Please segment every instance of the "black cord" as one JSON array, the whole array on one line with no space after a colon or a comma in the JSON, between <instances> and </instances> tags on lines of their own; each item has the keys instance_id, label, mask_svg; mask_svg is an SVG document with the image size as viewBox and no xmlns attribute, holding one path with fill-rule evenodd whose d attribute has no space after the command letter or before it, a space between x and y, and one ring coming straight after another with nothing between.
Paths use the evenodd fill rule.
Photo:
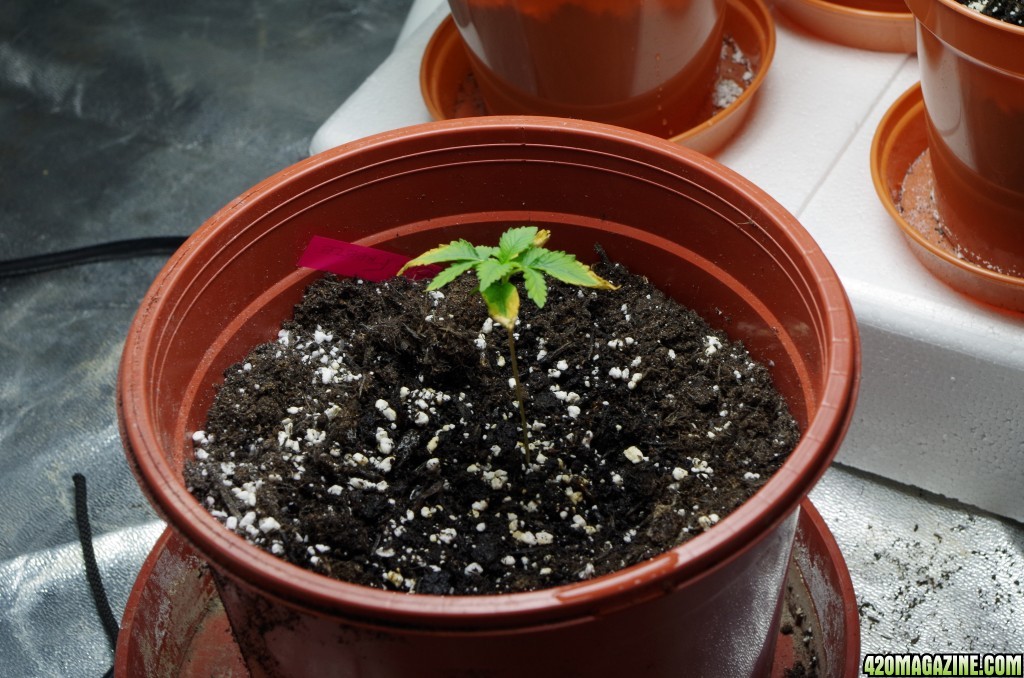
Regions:
<instances>
[{"instance_id":1,"label":"black cord","mask_svg":"<svg viewBox=\"0 0 1024 678\"><path fill-rule=\"evenodd\" d=\"M74 249L4 261L0 261L0 279L44 272L78 265L125 258L170 254L179 248L187 238L183 236L167 236L141 238L115 241Z\"/></svg>"},{"instance_id":2,"label":"black cord","mask_svg":"<svg viewBox=\"0 0 1024 678\"><path fill-rule=\"evenodd\" d=\"M81 473L74 473L73 478L75 493L75 517L84 560L86 575L96 609L105 630L111 649L115 651L119 632L119 626L110 606L96 560L93 545L93 537L88 512L86 479Z\"/></svg>"}]
</instances>

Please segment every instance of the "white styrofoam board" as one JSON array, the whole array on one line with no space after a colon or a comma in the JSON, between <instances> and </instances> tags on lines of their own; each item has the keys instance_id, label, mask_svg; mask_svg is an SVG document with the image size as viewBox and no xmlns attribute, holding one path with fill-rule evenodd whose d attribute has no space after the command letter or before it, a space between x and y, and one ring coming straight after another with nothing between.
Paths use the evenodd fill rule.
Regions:
<instances>
[{"instance_id":1,"label":"white styrofoam board","mask_svg":"<svg viewBox=\"0 0 1024 678\"><path fill-rule=\"evenodd\" d=\"M437 27L448 14L447 4L433 0L416 0L402 31L406 38L399 40L388 58L345 100L314 134L310 146L310 154L315 154L344 143L377 133L410 125L432 121L422 97L419 80L420 63L426 46ZM424 12L432 5L431 11L424 16Z\"/></svg>"},{"instance_id":2,"label":"white styrofoam board","mask_svg":"<svg viewBox=\"0 0 1024 678\"><path fill-rule=\"evenodd\" d=\"M876 195L870 175L869 152L874 131L889 105L919 78L915 56L865 51L821 41L777 16L777 47L769 74L758 93L746 127L715 158L757 184L798 217L815 238L839 274L852 301L862 333L863 367L861 395L854 421L839 457L840 462L1024 521L1024 423L1019 411L1024 391L1024 317L1003 314L975 304L934 279L913 256ZM448 12L445 0L416 0L392 54L322 125L310 144L312 154L371 134L431 120L419 91L419 66L426 43Z\"/></svg>"},{"instance_id":3,"label":"white styrofoam board","mask_svg":"<svg viewBox=\"0 0 1024 678\"><path fill-rule=\"evenodd\" d=\"M868 119L798 217L815 237L845 283L862 329L864 376L858 411L839 461L972 504L1001 515L1024 521L1024 329L1024 317L1005 314L975 303L941 283L914 258L876 195L870 176L869 155L874 130L891 103L918 80L918 63L912 59L889 85Z\"/></svg>"}]
</instances>

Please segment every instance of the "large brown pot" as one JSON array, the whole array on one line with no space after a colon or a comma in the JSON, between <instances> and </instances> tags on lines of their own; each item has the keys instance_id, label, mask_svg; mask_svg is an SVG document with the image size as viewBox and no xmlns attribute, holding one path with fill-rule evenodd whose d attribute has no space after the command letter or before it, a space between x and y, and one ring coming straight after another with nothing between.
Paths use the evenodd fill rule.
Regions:
<instances>
[{"instance_id":1,"label":"large brown pot","mask_svg":"<svg viewBox=\"0 0 1024 678\"><path fill-rule=\"evenodd\" d=\"M489 111L496 114L530 114L577 118L615 124L669 138L690 128L711 113L711 91L716 81L725 14L726 0L448 0L453 17L466 45L472 69Z\"/></svg>"},{"instance_id":2,"label":"large brown pot","mask_svg":"<svg viewBox=\"0 0 1024 678\"><path fill-rule=\"evenodd\" d=\"M859 338L851 309L836 275L815 243L794 218L765 193L717 162L661 139L605 125L546 118L496 116L416 126L371 137L314 156L264 181L224 208L197 231L167 264L144 299L126 341L119 380L119 419L129 462L157 511L211 563L231 625L254 676L679 676L761 676L770 665L784 580L801 501L833 459L852 415L859 376ZM318 272L295 267L312 236L332 237L411 255L463 235L488 243L511 223L549 226L561 246L592 262L594 243L746 345L772 372L804 434L786 463L755 496L709 531L647 562L587 582L532 592L493 596L408 595L330 580L277 559L225 529L189 494L182 480L183 463L192 453L189 433L201 426L223 371L257 343L270 340Z\"/></svg>"},{"instance_id":3,"label":"large brown pot","mask_svg":"<svg viewBox=\"0 0 1024 678\"><path fill-rule=\"evenodd\" d=\"M916 20L922 91L925 103L929 147L935 179L935 200L948 230L949 239L966 259L1010 275L1024 276L1024 28L987 17L952 0L906 0Z\"/></svg>"}]
</instances>

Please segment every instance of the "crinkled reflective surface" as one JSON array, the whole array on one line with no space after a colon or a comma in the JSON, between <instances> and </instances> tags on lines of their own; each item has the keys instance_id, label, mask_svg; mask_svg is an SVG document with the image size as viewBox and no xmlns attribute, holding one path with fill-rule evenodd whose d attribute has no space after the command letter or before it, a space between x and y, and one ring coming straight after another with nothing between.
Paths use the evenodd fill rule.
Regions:
<instances>
[{"instance_id":1,"label":"crinkled reflective surface","mask_svg":"<svg viewBox=\"0 0 1024 678\"><path fill-rule=\"evenodd\" d=\"M190 234L209 216L252 184L306 156L310 138L318 127L390 52L411 0L185 0L168 4L126 0L6 1L0 3L0 260L125 238ZM72 473L81 472L88 478L91 515L100 567L118 618L140 565L160 529L127 468L117 430L113 391L123 340L135 309L166 258L158 256L86 266L0 281L0 565L0 674L7 676L100 676L113 660L87 590L73 518Z\"/></svg>"},{"instance_id":2,"label":"crinkled reflective surface","mask_svg":"<svg viewBox=\"0 0 1024 678\"><path fill-rule=\"evenodd\" d=\"M1024 647L1024 530L1021 526L921 492L834 466L810 495L824 517L843 552L856 591L861 619L862 653L924 652L1021 652Z\"/></svg>"}]
</instances>

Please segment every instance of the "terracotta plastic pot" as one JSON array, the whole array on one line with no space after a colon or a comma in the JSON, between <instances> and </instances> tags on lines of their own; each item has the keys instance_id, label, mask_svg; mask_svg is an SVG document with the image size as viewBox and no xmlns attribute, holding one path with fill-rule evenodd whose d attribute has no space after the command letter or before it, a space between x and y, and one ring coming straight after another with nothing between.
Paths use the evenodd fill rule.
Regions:
<instances>
[{"instance_id":1,"label":"terracotta plastic pot","mask_svg":"<svg viewBox=\"0 0 1024 678\"><path fill-rule=\"evenodd\" d=\"M899 228L914 255L928 271L941 281L975 301L990 304L1000 309L1024 313L1024 278L1009 276L959 257L935 219L934 178L929 152L923 100L919 83L914 85L895 100L879 123L872 142L870 157L871 174L877 194Z\"/></svg>"},{"instance_id":2,"label":"terracotta plastic pot","mask_svg":"<svg viewBox=\"0 0 1024 678\"><path fill-rule=\"evenodd\" d=\"M987 17L952 0L906 0L916 20L921 80L938 209L949 231L948 236L965 258L1007 274L1024 277L1024 28Z\"/></svg>"},{"instance_id":3,"label":"terracotta plastic pot","mask_svg":"<svg viewBox=\"0 0 1024 678\"><path fill-rule=\"evenodd\" d=\"M144 562L126 604L114 664L114 678L160 677L191 678L251 678L234 639L214 582L203 560L171 529L165 530ZM843 556L828 527L809 498L801 502L796 541L787 576L786 604L792 620L793 612L803 611L804 623L785 632L786 614L778 632L771 678L784 678L801 663L804 668L817 664L818 675L839 678L855 678L859 675L861 653L857 599ZM814 632L810 642L805 642L803 628Z\"/></svg>"},{"instance_id":4,"label":"terracotta plastic pot","mask_svg":"<svg viewBox=\"0 0 1024 678\"><path fill-rule=\"evenodd\" d=\"M674 142L708 155L713 155L741 132L752 110L756 94L766 78L775 53L776 35L774 19L763 0L727 0L723 33L733 39L752 67L754 76L735 100L717 113L710 109L698 123L667 138ZM425 48L420 71L420 88L427 108L434 121L487 114L469 62L468 51L452 19L448 18L441 22ZM734 54L730 50L722 49L718 69L719 78L725 77L736 64L729 64ZM654 108L646 112L652 123L661 117ZM910 41L913 42L913 22L910 18ZM631 127L642 128L646 126L638 123Z\"/></svg>"},{"instance_id":5,"label":"terracotta plastic pot","mask_svg":"<svg viewBox=\"0 0 1024 678\"><path fill-rule=\"evenodd\" d=\"M827 468L851 420L859 377L859 342L852 311L839 280L814 241L791 215L761 190L713 160L659 138L601 124L549 118L495 116L435 123L396 130L332 149L290 167L243 194L204 224L169 261L144 299L126 341L119 380L119 420L129 462L157 511L210 563L235 634L253 676L314 676L329 670L345 676L599 676L761 676L772 659L777 616L801 500ZM192 454L190 432L201 426L223 371L257 343L270 340L318 272L295 267L312 236L325 236L411 255L463 235L485 243L519 222L548 226L561 246L592 262L594 243L735 338L742 338L754 356L769 366L803 431L801 441L783 466L755 496L709 531L653 559L618 572L569 586L498 596L408 595L333 581L275 558L222 527L188 492L182 481L183 461Z\"/></svg>"},{"instance_id":6,"label":"terracotta plastic pot","mask_svg":"<svg viewBox=\"0 0 1024 678\"><path fill-rule=\"evenodd\" d=\"M715 84L727 0L448 0L453 17L464 40L472 69L489 112L497 114L532 114L576 118L611 123L669 138L690 128L710 112L710 93Z\"/></svg>"}]
</instances>

